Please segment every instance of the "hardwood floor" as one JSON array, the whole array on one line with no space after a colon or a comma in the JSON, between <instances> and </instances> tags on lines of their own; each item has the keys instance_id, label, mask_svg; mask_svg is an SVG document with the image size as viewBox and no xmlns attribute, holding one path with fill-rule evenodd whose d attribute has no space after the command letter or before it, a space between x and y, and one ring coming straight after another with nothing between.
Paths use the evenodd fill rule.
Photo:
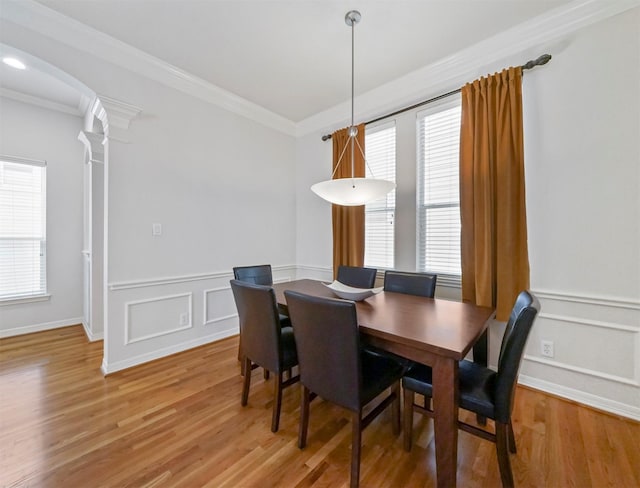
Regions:
<instances>
[{"instance_id":1,"label":"hardwood floor","mask_svg":"<svg viewBox=\"0 0 640 488\"><path fill-rule=\"evenodd\" d=\"M348 486L350 458L350 414L317 398L311 405L308 447L302 452L296 446L300 385L285 390L279 433L270 432L273 375L266 383L260 370L254 370L248 407L240 407L241 380L237 358L237 338L231 338L108 376L101 375L102 342L88 344L80 326L66 328L0 340L0 487L271 487L327 487ZM640 423L614 417L525 388L518 388L513 422L519 452L511 458L517 487L640 487ZM362 487L432 487L436 481L432 421L414 415L414 446L411 453L403 452L401 437L392 436L388 413L382 415L364 431L361 476ZM484 487L501 486L494 445L462 432L459 437L458 487Z\"/></svg>"}]
</instances>

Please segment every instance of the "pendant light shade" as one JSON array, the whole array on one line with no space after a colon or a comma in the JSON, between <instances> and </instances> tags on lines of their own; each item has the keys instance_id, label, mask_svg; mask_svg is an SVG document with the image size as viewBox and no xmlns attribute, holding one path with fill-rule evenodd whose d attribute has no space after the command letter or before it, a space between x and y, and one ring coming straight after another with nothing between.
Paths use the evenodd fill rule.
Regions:
<instances>
[{"instance_id":1,"label":"pendant light shade","mask_svg":"<svg viewBox=\"0 0 640 488\"><path fill-rule=\"evenodd\" d=\"M383 197L396 187L395 183L387 180L354 176L354 152L357 147L366 163L366 158L363 150L356 138L357 134L357 128L354 124L354 28L361 18L361 14L354 10L348 12L345 16L345 23L352 28L352 42L351 99L351 125L348 132L349 137L334 169L332 176L336 173L348 146L351 150L351 176L319 182L311 186L311 190L319 196L333 204L345 206L359 206Z\"/></svg>"},{"instance_id":2,"label":"pendant light shade","mask_svg":"<svg viewBox=\"0 0 640 488\"><path fill-rule=\"evenodd\" d=\"M383 197L395 188L395 183L391 181L381 179L365 178L339 178L341 179L328 180L314 184L311 188L312 191L322 198L334 204L346 206L354 206L363 205L369 202Z\"/></svg>"}]
</instances>

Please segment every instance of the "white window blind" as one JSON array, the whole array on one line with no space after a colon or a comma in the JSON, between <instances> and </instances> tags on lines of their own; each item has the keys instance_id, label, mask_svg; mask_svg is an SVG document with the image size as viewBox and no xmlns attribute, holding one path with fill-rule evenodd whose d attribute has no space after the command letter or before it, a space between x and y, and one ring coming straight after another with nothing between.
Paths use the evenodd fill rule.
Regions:
<instances>
[{"instance_id":1,"label":"white window blind","mask_svg":"<svg viewBox=\"0 0 640 488\"><path fill-rule=\"evenodd\" d=\"M461 277L460 242L459 168L459 145L461 112L460 99L455 100L419 113L417 122L418 136L418 152L417 225L418 229L417 258L419 271L431 272L446 276Z\"/></svg>"},{"instance_id":2,"label":"white window blind","mask_svg":"<svg viewBox=\"0 0 640 488\"><path fill-rule=\"evenodd\" d=\"M365 266L380 268L394 268L394 239L395 195L395 189L383 198L370 203L365 206ZM396 169L396 131L395 122L385 124L366 129L365 141L366 160L374 178L395 181ZM369 168L365 176L370 177Z\"/></svg>"},{"instance_id":3,"label":"white window blind","mask_svg":"<svg viewBox=\"0 0 640 488\"><path fill-rule=\"evenodd\" d=\"M14 158L0 157L0 300L15 299L46 294L46 163Z\"/></svg>"}]
</instances>

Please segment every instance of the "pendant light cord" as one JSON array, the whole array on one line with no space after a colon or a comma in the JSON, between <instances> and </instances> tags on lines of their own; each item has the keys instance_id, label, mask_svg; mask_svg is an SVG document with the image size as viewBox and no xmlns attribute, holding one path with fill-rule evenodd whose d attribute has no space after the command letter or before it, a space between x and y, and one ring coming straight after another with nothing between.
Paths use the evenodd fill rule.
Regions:
<instances>
[{"instance_id":1,"label":"pendant light cord","mask_svg":"<svg viewBox=\"0 0 640 488\"><path fill-rule=\"evenodd\" d=\"M355 97L354 84L355 73L354 62L355 54L354 56L355 30L355 19L352 19L351 24L351 74L351 126L349 130L349 134L351 139L351 169L352 185L355 186L353 180L355 173L355 148L354 141L356 138L357 133L355 133L354 120L354 101Z\"/></svg>"}]
</instances>

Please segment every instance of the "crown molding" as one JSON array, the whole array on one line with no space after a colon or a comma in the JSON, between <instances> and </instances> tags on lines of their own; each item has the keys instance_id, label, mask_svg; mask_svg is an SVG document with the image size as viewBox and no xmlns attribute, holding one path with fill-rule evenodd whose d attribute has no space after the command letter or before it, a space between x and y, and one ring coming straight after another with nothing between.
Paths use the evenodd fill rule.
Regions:
<instances>
[{"instance_id":1,"label":"crown molding","mask_svg":"<svg viewBox=\"0 0 640 488\"><path fill-rule=\"evenodd\" d=\"M4 87L0 87L0 97L2 97L14 100L47 109L75 116L81 116L84 114L79 107L74 107L55 102L39 97L15 91Z\"/></svg>"},{"instance_id":2,"label":"crown molding","mask_svg":"<svg viewBox=\"0 0 640 488\"><path fill-rule=\"evenodd\" d=\"M552 10L509 29L454 54L358 96L356 99L360 120L366 120L377 117L438 93L451 90L469 81L470 76L481 76L490 64L512 57L537 49L548 49L552 44L583 28L640 5L640 0L576 0L566 5ZM350 102L344 102L297 123L297 137L303 136L317 131L330 132L346 123ZM534 57L544 53L535 52Z\"/></svg>"},{"instance_id":3,"label":"crown molding","mask_svg":"<svg viewBox=\"0 0 640 488\"><path fill-rule=\"evenodd\" d=\"M262 107L127 44L75 20L61 14L32 0L4 1L0 13L1 17L20 26L97 57L169 87L175 89L289 135L296 136L296 125L291 121Z\"/></svg>"},{"instance_id":4,"label":"crown molding","mask_svg":"<svg viewBox=\"0 0 640 488\"><path fill-rule=\"evenodd\" d=\"M337 105L304 120L297 124L264 108L114 38L31 0L10 1L4 1L0 16L9 21L175 89L289 135L300 136L333 127L347 120L348 102ZM365 119L379 115L404 104L412 103L429 93L466 81L464 77L477 72L493 62L519 54L536 47L547 45L580 29L640 5L640 0L576 0L569 4L550 11L432 64L415 71L357 97L360 116Z\"/></svg>"},{"instance_id":5,"label":"crown molding","mask_svg":"<svg viewBox=\"0 0 640 488\"><path fill-rule=\"evenodd\" d=\"M143 110L135 105L129 104L103 95L97 94L103 107L107 114L109 125L115 127L126 130L128 129L131 121L133 119Z\"/></svg>"}]
</instances>

